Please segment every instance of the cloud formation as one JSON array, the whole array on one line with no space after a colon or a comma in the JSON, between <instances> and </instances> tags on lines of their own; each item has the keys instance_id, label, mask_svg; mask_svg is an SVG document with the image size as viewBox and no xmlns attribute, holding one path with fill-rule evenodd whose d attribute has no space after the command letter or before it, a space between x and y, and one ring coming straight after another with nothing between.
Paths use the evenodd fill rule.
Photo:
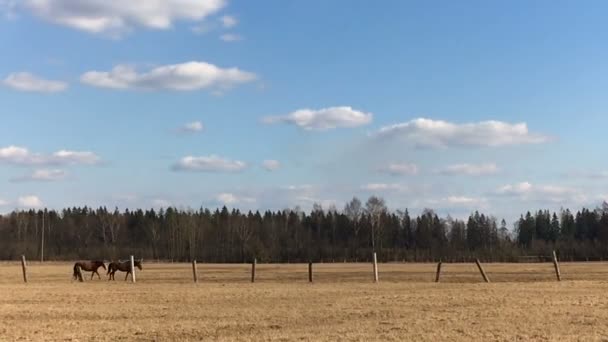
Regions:
<instances>
[{"instance_id":1,"label":"cloud formation","mask_svg":"<svg viewBox=\"0 0 608 342\"><path fill-rule=\"evenodd\" d=\"M44 205L40 198L34 195L26 195L28 196L23 196L18 198L17 200L17 204L19 207L26 208L40 208L44 206Z\"/></svg>"},{"instance_id":2,"label":"cloud formation","mask_svg":"<svg viewBox=\"0 0 608 342\"><path fill-rule=\"evenodd\" d=\"M51 182L64 180L68 174L64 170L58 169L37 169L39 170L34 170L31 174L24 176L16 178L11 179L12 182Z\"/></svg>"},{"instance_id":3,"label":"cloud formation","mask_svg":"<svg viewBox=\"0 0 608 342\"><path fill-rule=\"evenodd\" d=\"M370 183L362 186L361 189L368 192L397 192L406 191L410 188L402 184L394 183Z\"/></svg>"},{"instance_id":4,"label":"cloud formation","mask_svg":"<svg viewBox=\"0 0 608 342\"><path fill-rule=\"evenodd\" d=\"M226 7L227 0L152 0L138 1L104 0L24 0L19 7L46 21L83 31L96 34L106 34L118 37L137 28L163 30L170 29L176 21L186 20L191 21L200 21Z\"/></svg>"},{"instance_id":5,"label":"cloud formation","mask_svg":"<svg viewBox=\"0 0 608 342\"><path fill-rule=\"evenodd\" d=\"M222 68L209 63L198 61L192 61L184 63L160 66L143 73L138 72L134 67L127 65L117 65L110 71L91 71L84 73L81 77L81 82L90 86L122 90L130 89L149 90L191 91L204 89L221 90L226 90L242 84L254 81L257 77L254 73L243 71L237 68Z\"/></svg>"},{"instance_id":6,"label":"cloud formation","mask_svg":"<svg viewBox=\"0 0 608 342\"><path fill-rule=\"evenodd\" d=\"M27 148L11 145L11 146L0 148L0 163L4 163L25 166L48 165L61 165L80 164L91 165L99 163L102 160L95 153L87 151L81 151L59 150L49 155L40 153L32 153Z\"/></svg>"},{"instance_id":7,"label":"cloud formation","mask_svg":"<svg viewBox=\"0 0 608 342\"><path fill-rule=\"evenodd\" d=\"M528 144L539 144L552 140L547 136L529 131L526 123L518 123L514 124L498 121L485 121L461 124L423 118L418 118L408 122L395 124L383 127L373 135L381 139L393 139L410 143L418 147L493 147Z\"/></svg>"},{"instance_id":8,"label":"cloud formation","mask_svg":"<svg viewBox=\"0 0 608 342\"><path fill-rule=\"evenodd\" d=\"M223 158L215 155L208 156L188 156L184 157L171 167L175 171L207 172L237 172L242 171L248 166L245 162Z\"/></svg>"},{"instance_id":9,"label":"cloud formation","mask_svg":"<svg viewBox=\"0 0 608 342\"><path fill-rule=\"evenodd\" d=\"M294 125L306 130L328 130L338 128L351 128L366 125L372 122L373 114L356 110L348 106L341 106L339 107L330 107L317 110L307 109L301 109L283 116L270 116L263 118L263 122L268 124L285 123Z\"/></svg>"},{"instance_id":10,"label":"cloud formation","mask_svg":"<svg viewBox=\"0 0 608 342\"><path fill-rule=\"evenodd\" d=\"M255 203L256 199L255 198L239 196L232 193L221 193L216 196L216 200L220 203L226 205L233 205L245 203Z\"/></svg>"},{"instance_id":11,"label":"cloud formation","mask_svg":"<svg viewBox=\"0 0 608 342\"><path fill-rule=\"evenodd\" d=\"M203 122L199 121L195 121L193 122L187 123L178 129L179 132L186 133L195 133L202 132L204 128Z\"/></svg>"},{"instance_id":12,"label":"cloud formation","mask_svg":"<svg viewBox=\"0 0 608 342\"><path fill-rule=\"evenodd\" d=\"M583 192L579 189L568 187L552 185L534 185L528 182L523 182L519 183L505 185L497 189L496 194L504 196L519 198L521 200L527 200L548 201L557 203L572 202L583 202L587 200L587 198Z\"/></svg>"},{"instance_id":13,"label":"cloud formation","mask_svg":"<svg viewBox=\"0 0 608 342\"><path fill-rule=\"evenodd\" d=\"M414 175L418 174L419 169L417 165L412 163L391 163L386 166L379 169L379 171L385 173L396 176L409 175Z\"/></svg>"},{"instance_id":14,"label":"cloud formation","mask_svg":"<svg viewBox=\"0 0 608 342\"><path fill-rule=\"evenodd\" d=\"M223 27L227 29L235 27L238 23L238 21L234 16L226 15L224 17L223 15L220 19L221 22Z\"/></svg>"},{"instance_id":15,"label":"cloud formation","mask_svg":"<svg viewBox=\"0 0 608 342\"><path fill-rule=\"evenodd\" d=\"M268 171L274 171L278 170L281 166L280 162L276 160L264 160L262 164L263 168L267 170Z\"/></svg>"},{"instance_id":16,"label":"cloud formation","mask_svg":"<svg viewBox=\"0 0 608 342\"><path fill-rule=\"evenodd\" d=\"M490 175L495 174L499 172L498 166L494 163L472 164L462 163L464 164L458 164L450 165L438 171L439 174L448 175L458 175L477 176Z\"/></svg>"},{"instance_id":17,"label":"cloud formation","mask_svg":"<svg viewBox=\"0 0 608 342\"><path fill-rule=\"evenodd\" d=\"M64 82L44 79L32 74L28 72L18 72L10 74L1 82L6 86L19 91L31 92L52 93L61 92L67 89L68 85Z\"/></svg>"},{"instance_id":18,"label":"cloud formation","mask_svg":"<svg viewBox=\"0 0 608 342\"><path fill-rule=\"evenodd\" d=\"M220 37L221 40L225 42L234 42L241 41L242 39L242 37L240 35L231 33L225 33L227 34L222 34Z\"/></svg>"}]
</instances>

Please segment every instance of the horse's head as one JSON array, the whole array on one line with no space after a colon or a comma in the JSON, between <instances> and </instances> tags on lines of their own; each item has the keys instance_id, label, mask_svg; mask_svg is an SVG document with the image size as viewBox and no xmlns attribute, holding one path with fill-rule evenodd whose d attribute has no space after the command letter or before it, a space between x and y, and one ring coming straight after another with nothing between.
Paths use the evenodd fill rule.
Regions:
<instances>
[{"instance_id":1,"label":"horse's head","mask_svg":"<svg viewBox=\"0 0 608 342\"><path fill-rule=\"evenodd\" d=\"M101 267L105 270L107 270L105 264L105 262L101 261L98 262L100 267Z\"/></svg>"},{"instance_id":2,"label":"horse's head","mask_svg":"<svg viewBox=\"0 0 608 342\"><path fill-rule=\"evenodd\" d=\"M142 260L144 259L139 259L141 260L135 260L134 263L136 267L140 270L142 270Z\"/></svg>"}]
</instances>

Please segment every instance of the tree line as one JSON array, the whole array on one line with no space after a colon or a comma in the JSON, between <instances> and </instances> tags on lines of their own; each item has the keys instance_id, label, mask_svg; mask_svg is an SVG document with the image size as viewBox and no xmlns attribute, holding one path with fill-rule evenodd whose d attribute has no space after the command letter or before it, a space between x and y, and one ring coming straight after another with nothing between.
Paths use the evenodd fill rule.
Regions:
<instances>
[{"instance_id":1,"label":"tree line","mask_svg":"<svg viewBox=\"0 0 608 342\"><path fill-rule=\"evenodd\" d=\"M372 195L364 204L356 197L349 201L342 210L332 207L325 209L316 203L308 214L297 208L277 211L247 212L227 208L186 210L171 207L158 210L109 210L105 208L74 207L61 210L33 210L15 211L0 217L0 259L15 260L23 254L30 259L60 260L91 259L117 260L132 255L146 259L169 261L190 261L230 263L248 262L255 258L261 262L318 262L369 261L374 250L381 261L469 261L476 257L486 261L516 262L541 259L550 255L553 249L557 250L562 260L598 260L608 257L608 203L597 209L583 209L575 213L565 210L554 212L543 210L524 213L509 231L505 221L476 211L466 220L439 217L433 210L427 209L415 217L406 210L389 211L383 199Z\"/></svg>"}]
</instances>

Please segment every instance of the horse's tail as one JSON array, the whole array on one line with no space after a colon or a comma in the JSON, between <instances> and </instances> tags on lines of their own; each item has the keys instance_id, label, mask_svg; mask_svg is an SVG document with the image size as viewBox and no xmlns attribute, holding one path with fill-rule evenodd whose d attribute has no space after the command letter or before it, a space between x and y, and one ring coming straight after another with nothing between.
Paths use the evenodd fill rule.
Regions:
<instances>
[{"instance_id":1,"label":"horse's tail","mask_svg":"<svg viewBox=\"0 0 608 342\"><path fill-rule=\"evenodd\" d=\"M114 265L112 264L114 263L110 263L107 268L107 272L106 275L109 275L110 274L112 270Z\"/></svg>"},{"instance_id":2,"label":"horse's tail","mask_svg":"<svg viewBox=\"0 0 608 342\"><path fill-rule=\"evenodd\" d=\"M78 268L78 263L75 263L73 267L73 279L77 279L78 275L77 266Z\"/></svg>"}]
</instances>

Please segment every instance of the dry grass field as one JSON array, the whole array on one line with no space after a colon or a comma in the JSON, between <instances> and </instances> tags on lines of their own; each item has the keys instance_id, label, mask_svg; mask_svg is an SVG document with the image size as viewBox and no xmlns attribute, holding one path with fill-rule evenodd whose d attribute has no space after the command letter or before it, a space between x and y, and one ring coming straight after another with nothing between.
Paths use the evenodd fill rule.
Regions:
<instances>
[{"instance_id":1,"label":"dry grass field","mask_svg":"<svg viewBox=\"0 0 608 342\"><path fill-rule=\"evenodd\" d=\"M23 285L19 263L0 263L0 341L218 341L280 340L381 341L521 341L608 340L608 263L562 263L563 282L556 282L552 264L486 264L485 268L492 283L484 284L474 264L444 264L441 284L433 283L436 264L380 264L380 283L373 284L370 264L315 264L315 283L310 285L307 280L307 265L258 265L256 283L250 284L250 265L217 265L199 264L199 284L193 284L190 264L144 264L144 269L137 274L137 284L123 281L125 274L118 274L115 282L94 279L81 283L71 281L71 265L66 263L32 263L29 267L29 283Z\"/></svg>"}]
</instances>

